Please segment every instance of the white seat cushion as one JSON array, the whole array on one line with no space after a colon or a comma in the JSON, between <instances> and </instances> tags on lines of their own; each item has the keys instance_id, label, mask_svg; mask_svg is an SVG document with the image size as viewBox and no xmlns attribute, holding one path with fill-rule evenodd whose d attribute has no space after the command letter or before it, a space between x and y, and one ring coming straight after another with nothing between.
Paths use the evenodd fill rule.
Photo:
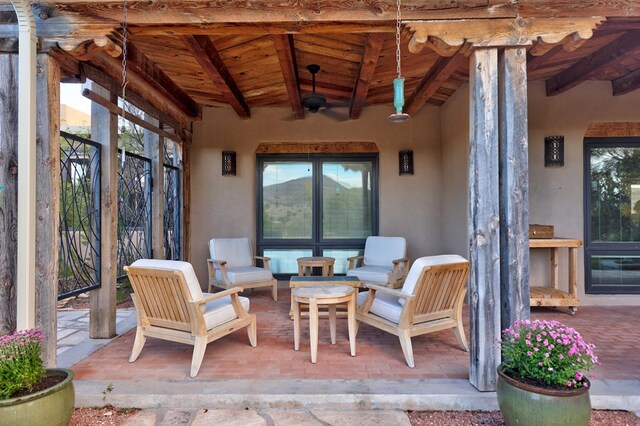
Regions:
<instances>
[{"instance_id":1,"label":"white seat cushion","mask_svg":"<svg viewBox=\"0 0 640 426\"><path fill-rule=\"evenodd\" d=\"M380 292L376 292L374 301L369 312L386 319L395 323L399 323L402 310L402 306L398 302L398 298L392 295ZM368 291L358 293L357 301L358 307L362 304L368 295Z\"/></svg>"},{"instance_id":2,"label":"white seat cushion","mask_svg":"<svg viewBox=\"0 0 640 426\"><path fill-rule=\"evenodd\" d=\"M251 241L247 238L216 238L209 241L210 254L212 259L222 260L227 262L226 267L231 268L250 266L254 266L253 259Z\"/></svg>"},{"instance_id":3,"label":"white seat cushion","mask_svg":"<svg viewBox=\"0 0 640 426\"><path fill-rule=\"evenodd\" d=\"M370 266L366 265L361 267L350 269L347 272L346 276L353 276L357 277L360 281L364 282L368 282L380 284L386 284L390 282L390 277L392 272L392 268L383 267L379 266Z\"/></svg>"},{"instance_id":4,"label":"white seat cushion","mask_svg":"<svg viewBox=\"0 0 640 426\"><path fill-rule=\"evenodd\" d=\"M219 325L237 318L237 316L231 302L231 296L227 296L208 302L204 314L205 323L208 330ZM248 312L250 306L249 299L245 297L239 296L240 303ZM209 296L210 294L205 293L205 296Z\"/></svg>"},{"instance_id":5,"label":"white seat cushion","mask_svg":"<svg viewBox=\"0 0 640 426\"><path fill-rule=\"evenodd\" d=\"M267 281L273 279L273 276L270 270L253 266L246 267L227 268L227 276L230 283L234 284L251 282L262 281ZM216 273L216 277L218 280L222 280L222 276L221 271L217 270Z\"/></svg>"},{"instance_id":6,"label":"white seat cushion","mask_svg":"<svg viewBox=\"0 0 640 426\"><path fill-rule=\"evenodd\" d=\"M172 260L146 259L139 259L132 264L133 267L141 267L153 269L178 270L182 272L187 284L194 302L203 298L203 293L195 273L191 264L187 262Z\"/></svg>"},{"instance_id":7,"label":"white seat cushion","mask_svg":"<svg viewBox=\"0 0 640 426\"><path fill-rule=\"evenodd\" d=\"M466 259L458 255L438 255L436 256L428 256L417 259L412 265L402 288L402 291L408 294L413 294L414 289L421 274L425 267L455 263L468 262Z\"/></svg>"},{"instance_id":8,"label":"white seat cushion","mask_svg":"<svg viewBox=\"0 0 640 426\"><path fill-rule=\"evenodd\" d=\"M383 266L391 268L393 267L393 260L404 258L406 257L406 240L402 237L391 237L371 236L366 239L364 254L364 264L371 266Z\"/></svg>"}]
</instances>

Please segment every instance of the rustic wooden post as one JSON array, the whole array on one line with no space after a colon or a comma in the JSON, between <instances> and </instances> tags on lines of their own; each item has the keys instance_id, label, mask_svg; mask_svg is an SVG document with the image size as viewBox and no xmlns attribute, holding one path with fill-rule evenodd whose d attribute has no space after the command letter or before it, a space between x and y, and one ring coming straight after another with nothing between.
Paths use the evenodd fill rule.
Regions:
<instances>
[{"instance_id":1,"label":"rustic wooden post","mask_svg":"<svg viewBox=\"0 0 640 426\"><path fill-rule=\"evenodd\" d=\"M189 143L184 142L181 144L182 154L182 161L183 165L182 170L182 232L183 259L186 261L190 261L190 235L191 231L190 226L190 176L190 163L191 165L190 153L191 147Z\"/></svg>"},{"instance_id":2,"label":"rustic wooden post","mask_svg":"<svg viewBox=\"0 0 640 426\"><path fill-rule=\"evenodd\" d=\"M499 79L500 177L500 223L501 321L501 329L508 327L516 320L528 319L530 315L529 294L528 182L528 139L526 51L524 47L508 47L499 52Z\"/></svg>"},{"instance_id":3,"label":"rustic wooden post","mask_svg":"<svg viewBox=\"0 0 640 426\"><path fill-rule=\"evenodd\" d=\"M47 54L43 53L37 55L36 86L37 109L36 120L36 241L35 283L36 309L35 326L43 330L46 338L43 353L43 361L47 367L56 367L58 274L60 198L60 84L60 72L58 63Z\"/></svg>"},{"instance_id":4,"label":"rustic wooden post","mask_svg":"<svg viewBox=\"0 0 640 426\"><path fill-rule=\"evenodd\" d=\"M151 160L151 178L152 185L151 206L151 214L152 230L151 234L152 254L153 258L160 259L164 259L164 165L164 138L153 132L145 129L143 137L145 156ZM145 120L155 126L160 127L158 120L148 114L145 114Z\"/></svg>"},{"instance_id":5,"label":"rustic wooden post","mask_svg":"<svg viewBox=\"0 0 640 426\"><path fill-rule=\"evenodd\" d=\"M498 79L497 48L477 48L472 51L470 62L470 134L469 149L470 153L469 172L469 242L471 271L469 280L470 326L470 382L481 391L495 391L496 381L496 368L500 361L500 353L496 343L500 333L500 249L499 226L498 137Z\"/></svg>"},{"instance_id":6,"label":"rustic wooden post","mask_svg":"<svg viewBox=\"0 0 640 426\"><path fill-rule=\"evenodd\" d=\"M90 291L90 320L89 329L91 338L110 338L116 335L116 291L117 269L117 194L118 172L117 149L118 135L117 116L98 104L92 102L91 111L91 139L98 143L102 146L101 162L101 198L102 202L101 223L101 257L100 261L101 273L100 278L101 288ZM111 93L95 83L91 83L91 90L110 100L113 104L117 104L117 95Z\"/></svg>"},{"instance_id":7,"label":"rustic wooden post","mask_svg":"<svg viewBox=\"0 0 640 426\"><path fill-rule=\"evenodd\" d=\"M17 276L16 266L17 256L17 167L18 98L18 54L0 54L0 110L0 163L0 328L0 335L11 333L16 330L16 291L15 284Z\"/></svg>"}]
</instances>

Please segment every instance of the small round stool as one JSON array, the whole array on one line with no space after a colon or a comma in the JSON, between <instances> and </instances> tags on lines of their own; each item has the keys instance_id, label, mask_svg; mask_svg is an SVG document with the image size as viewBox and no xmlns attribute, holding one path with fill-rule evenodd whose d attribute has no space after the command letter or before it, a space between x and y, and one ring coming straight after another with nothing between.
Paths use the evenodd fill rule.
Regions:
<instances>
[{"instance_id":1,"label":"small round stool","mask_svg":"<svg viewBox=\"0 0 640 426\"><path fill-rule=\"evenodd\" d=\"M318 267L322 268L322 276L333 276L333 272L334 268L335 258L331 257L314 256L312 257L303 257L297 258L298 268L298 276L311 275L313 267Z\"/></svg>"}]
</instances>

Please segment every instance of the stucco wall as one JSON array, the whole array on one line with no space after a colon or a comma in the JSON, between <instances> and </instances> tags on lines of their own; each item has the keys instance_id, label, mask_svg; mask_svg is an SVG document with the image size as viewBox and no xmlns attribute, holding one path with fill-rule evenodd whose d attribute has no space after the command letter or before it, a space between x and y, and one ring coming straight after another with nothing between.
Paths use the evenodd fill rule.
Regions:
<instances>
[{"instance_id":1,"label":"stucco wall","mask_svg":"<svg viewBox=\"0 0 640 426\"><path fill-rule=\"evenodd\" d=\"M253 108L251 120L241 120L229 109L205 108L202 122L195 124L191 171L192 205L191 222L192 226L191 259L202 286L206 285L206 259L208 255L207 241L213 237L249 236L253 241L255 250L256 226L256 189L255 150L260 142L333 142L356 141L376 142L379 150L380 180L380 234L407 237L409 255L414 259L419 256L440 253L442 249L441 213L442 172L440 158L440 113L437 107L425 107L407 123L399 124L390 123L387 118L392 109L383 107L365 108L359 120L335 121L320 114L308 114L304 120L293 120L290 108ZM415 175L398 176L398 151L402 149L413 149ZM221 176L221 151L229 149L237 152L237 176ZM348 114L344 108L341 113Z\"/></svg>"},{"instance_id":2,"label":"stucco wall","mask_svg":"<svg viewBox=\"0 0 640 426\"><path fill-rule=\"evenodd\" d=\"M625 95L612 97L610 84L601 82L586 82L558 96L545 97L544 82L530 82L529 87L529 207L530 223L551 224L555 226L556 235L562 237L583 238L583 139L590 122L625 121L639 121L640 90ZM444 194L443 199L444 222L443 229L443 242L452 252L465 253L468 249L466 226L468 163L468 87L464 86L441 109L441 116ZM583 305L612 305L617 304L640 305L640 296L585 295L584 290L584 255L580 248L578 263L579 296ZM563 135L565 142L565 166L560 168L544 168L544 136ZM532 283L547 282L547 254L540 250L533 253L531 265ZM560 271L561 279L567 276L566 253L562 249Z\"/></svg>"}]
</instances>

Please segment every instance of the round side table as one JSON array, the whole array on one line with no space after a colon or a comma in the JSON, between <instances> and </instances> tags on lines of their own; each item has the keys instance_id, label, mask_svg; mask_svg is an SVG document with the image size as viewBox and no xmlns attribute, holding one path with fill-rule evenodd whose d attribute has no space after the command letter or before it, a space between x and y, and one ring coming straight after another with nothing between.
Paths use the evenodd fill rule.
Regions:
<instances>
[{"instance_id":1,"label":"round side table","mask_svg":"<svg viewBox=\"0 0 640 426\"><path fill-rule=\"evenodd\" d=\"M332 345L336 343L336 305L347 302L347 311L350 352L351 356L355 356L356 318L355 314L356 308L356 290L354 287L339 285L317 285L315 286L309 286L299 287L292 289L292 294L294 325L294 349L298 352L300 344L300 304L309 304L309 310L310 344L311 350L311 362L315 364L317 360L318 334L318 306L328 306L329 315L331 340Z\"/></svg>"},{"instance_id":2,"label":"round side table","mask_svg":"<svg viewBox=\"0 0 640 426\"><path fill-rule=\"evenodd\" d=\"M312 274L312 267L318 267L322 268L322 276L333 276L333 272L335 260L335 258L331 257L314 256L312 257L301 257L297 259L298 267L298 276L308 276Z\"/></svg>"}]
</instances>

